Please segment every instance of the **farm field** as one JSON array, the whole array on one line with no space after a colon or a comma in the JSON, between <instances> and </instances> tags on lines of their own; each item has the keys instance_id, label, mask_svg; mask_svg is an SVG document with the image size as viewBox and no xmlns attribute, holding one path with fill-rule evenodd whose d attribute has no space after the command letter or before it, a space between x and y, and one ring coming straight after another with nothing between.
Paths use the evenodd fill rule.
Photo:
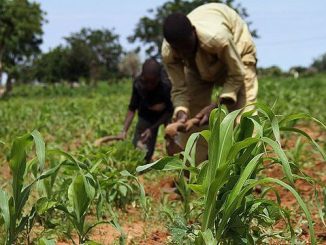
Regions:
<instances>
[{"instance_id":1,"label":"farm field","mask_svg":"<svg viewBox=\"0 0 326 245\"><path fill-rule=\"evenodd\" d=\"M121 243L134 244L166 244L173 241L178 244L190 244L195 235L191 232L200 230L198 221L205 207L200 204L200 195L194 191L184 188L179 179L186 180L178 170L170 171L149 170L141 174L137 173L136 167L144 164L144 153L133 148L131 142L133 129L129 134L129 141L96 147L92 144L98 137L117 134L121 130L131 91L131 80L122 80L117 82L100 82L97 87L82 86L74 88L64 85L40 86L20 85L15 87L10 98L0 100L0 195L3 208L11 194L15 201L7 204L15 209L15 217L0 216L0 244L4 244L8 228L15 244L117 244ZM288 77L264 77L260 79L259 102L267 104L276 115L275 120L290 113L307 113L318 119L321 123L311 120L293 120L291 125L309 135L320 147L321 152L326 151L326 130L320 125L326 122L326 73L295 79ZM326 244L326 229L320 216L325 218L326 192L326 161L305 137L281 131L281 144L295 176L305 176L301 178L295 178L294 185L310 211L317 244ZM249 222L256 227L254 237L259 233L269 234L270 238L258 239L256 243L279 244L295 235L295 244L302 244L311 242L309 222L292 192L287 189L272 185L272 191L266 191L267 200L279 199L282 210L278 215L261 217ZM287 184L289 175L284 176L282 164L270 164L263 161L264 170L257 172L257 179L269 178L284 179ZM163 128L160 132L154 159L158 160L164 156ZM254 197L262 194L266 190L260 185L252 191ZM285 220L292 224L291 229L286 232L278 232L287 226ZM271 207L276 213L274 205L267 208L272 214ZM271 131L266 124L262 130ZM193 175L196 182L201 177ZM315 181L310 180L306 175L312 177ZM257 211L263 204L256 206ZM16 221L8 223L8 219ZM204 238L209 239L205 232ZM278 194L273 194L274 188Z\"/></svg>"}]
</instances>

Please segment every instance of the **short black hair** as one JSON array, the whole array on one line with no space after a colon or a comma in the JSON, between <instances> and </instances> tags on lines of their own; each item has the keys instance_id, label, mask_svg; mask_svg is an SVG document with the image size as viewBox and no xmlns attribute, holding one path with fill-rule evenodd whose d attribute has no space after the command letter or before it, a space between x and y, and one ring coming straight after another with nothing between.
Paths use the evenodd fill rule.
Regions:
<instances>
[{"instance_id":1,"label":"short black hair","mask_svg":"<svg viewBox=\"0 0 326 245\"><path fill-rule=\"evenodd\" d=\"M142 69L142 73L143 75L160 76L161 70L161 64L154 58L149 58L148 60L147 58L143 64Z\"/></svg>"},{"instance_id":2,"label":"short black hair","mask_svg":"<svg viewBox=\"0 0 326 245\"><path fill-rule=\"evenodd\" d=\"M193 27L190 21L187 16L181 13L173 13L168 16L165 20L163 26L163 34L168 43L176 43L181 42L188 38L192 35L193 29Z\"/></svg>"}]
</instances>

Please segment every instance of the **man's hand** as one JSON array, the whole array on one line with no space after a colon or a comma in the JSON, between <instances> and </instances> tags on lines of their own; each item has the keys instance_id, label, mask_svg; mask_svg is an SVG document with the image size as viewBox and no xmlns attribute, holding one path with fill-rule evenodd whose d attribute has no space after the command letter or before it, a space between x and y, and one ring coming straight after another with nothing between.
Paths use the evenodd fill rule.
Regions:
<instances>
[{"instance_id":1,"label":"man's hand","mask_svg":"<svg viewBox=\"0 0 326 245\"><path fill-rule=\"evenodd\" d=\"M205 107L194 117L199 120L199 121L198 125L201 126L207 123L208 122L211 111L217 107L217 104L215 103L213 103L208 106Z\"/></svg>"},{"instance_id":2,"label":"man's hand","mask_svg":"<svg viewBox=\"0 0 326 245\"><path fill-rule=\"evenodd\" d=\"M127 132L123 131L121 133L116 136L121 140L125 140L127 136Z\"/></svg>"},{"instance_id":3,"label":"man's hand","mask_svg":"<svg viewBox=\"0 0 326 245\"><path fill-rule=\"evenodd\" d=\"M184 123L188 120L188 116L187 113L181 110L177 112L175 121L178 122Z\"/></svg>"},{"instance_id":4,"label":"man's hand","mask_svg":"<svg viewBox=\"0 0 326 245\"><path fill-rule=\"evenodd\" d=\"M142 143L146 143L152 135L151 128L150 130L149 128L145 130L141 135L141 139L140 139Z\"/></svg>"}]
</instances>

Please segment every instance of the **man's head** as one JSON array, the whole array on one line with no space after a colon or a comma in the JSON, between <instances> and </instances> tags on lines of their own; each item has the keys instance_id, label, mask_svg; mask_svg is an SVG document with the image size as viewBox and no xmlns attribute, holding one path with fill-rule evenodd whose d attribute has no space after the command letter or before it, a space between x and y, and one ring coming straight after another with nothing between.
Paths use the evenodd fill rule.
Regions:
<instances>
[{"instance_id":1,"label":"man's head","mask_svg":"<svg viewBox=\"0 0 326 245\"><path fill-rule=\"evenodd\" d=\"M175 51L180 54L184 57L190 57L194 55L196 51L197 45L197 37L195 29L186 15L179 13L175 13L168 16L165 20L163 26L163 35L166 40Z\"/></svg>"},{"instance_id":2,"label":"man's head","mask_svg":"<svg viewBox=\"0 0 326 245\"><path fill-rule=\"evenodd\" d=\"M148 91L154 90L157 86L160 80L161 67L160 63L155 60L154 58L150 58L145 61L142 67L142 71L141 75L142 79L141 82L144 89Z\"/></svg>"}]
</instances>

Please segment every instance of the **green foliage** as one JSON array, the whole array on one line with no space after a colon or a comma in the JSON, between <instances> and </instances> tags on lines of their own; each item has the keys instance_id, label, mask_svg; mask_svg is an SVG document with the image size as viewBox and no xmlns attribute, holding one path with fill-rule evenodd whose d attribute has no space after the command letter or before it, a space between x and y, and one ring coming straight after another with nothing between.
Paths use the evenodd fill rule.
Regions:
<instances>
[{"instance_id":1,"label":"green foliage","mask_svg":"<svg viewBox=\"0 0 326 245\"><path fill-rule=\"evenodd\" d=\"M277 77L279 77L283 75L283 72L280 67L276 66L270 66L272 67L262 68L258 68L257 71L260 76Z\"/></svg>"},{"instance_id":2,"label":"green foliage","mask_svg":"<svg viewBox=\"0 0 326 245\"><path fill-rule=\"evenodd\" d=\"M116 228L121 234L121 243L124 239L124 233L117 221L117 215L111 210L118 206L122 207L130 202L139 201L145 211L147 204L143 187L139 182L137 178L125 170L120 172L106 165L102 158L94 159L95 162L80 154L80 160L60 150L47 150L47 160L45 158L45 144L39 132L34 130L32 133L19 137L14 141L9 158L9 166L13 174L12 187L12 195L0 189L0 224L6 232L5 244L12 244L22 240L31 245L29 236L36 219L44 225L44 230L53 229L63 224L67 220L71 223L78 235L80 245L89 242L88 235L91 230L98 225L106 223ZM28 155L27 151L32 140L35 144L36 157L27 162ZM97 221L92 223L86 222L86 216L96 207ZM43 237L38 243L51 244L52 240L48 240ZM31 192L34 185L38 187L38 196ZM101 216L112 216L111 220L103 220ZM29 211L28 200L34 203ZM64 233L75 243L68 231ZM49 165L49 169L44 171L46 161ZM64 212L65 216L59 216L58 211Z\"/></svg>"},{"instance_id":3,"label":"green foliage","mask_svg":"<svg viewBox=\"0 0 326 245\"><path fill-rule=\"evenodd\" d=\"M28 236L34 221L36 213L35 206L29 211L25 210L24 208L29 198L32 187L35 183L52 175L60 166L60 164L51 169L43 172L45 161L45 147L44 142L38 131L34 131L30 134L27 134L16 139L13 144L10 156L9 166L13 175L12 186L12 195L7 194L4 190L0 190L1 201L0 208L0 213L3 219L6 232L6 244L12 244L16 242L20 233L24 231L26 232ZM34 171L34 180L30 183L24 186L24 180L26 180L26 175L29 171L29 168L36 162L34 161L27 162L27 150L32 140L35 143L37 159L36 174Z\"/></svg>"},{"instance_id":4,"label":"green foliage","mask_svg":"<svg viewBox=\"0 0 326 245\"><path fill-rule=\"evenodd\" d=\"M145 152L142 151L138 149L135 149L134 145L130 142L126 141L120 141L122 142L118 142L111 147L109 155L110 156L111 166L117 169L122 171L122 170L126 169L131 172L135 172L136 167L144 163Z\"/></svg>"},{"instance_id":5,"label":"green foliage","mask_svg":"<svg viewBox=\"0 0 326 245\"><path fill-rule=\"evenodd\" d=\"M119 41L119 37L113 30L103 29L98 29L82 28L78 33L73 33L69 36L65 38L70 48L69 63L69 73L71 77L69 80L76 79L83 76L83 77L96 80L110 77L118 71L118 64L122 54L122 47Z\"/></svg>"},{"instance_id":6,"label":"green foliage","mask_svg":"<svg viewBox=\"0 0 326 245\"><path fill-rule=\"evenodd\" d=\"M95 83L101 79L105 79L109 77L114 77L118 71L118 66L123 50L121 45L119 42L119 37L113 30L105 29L98 29L82 28L79 32L73 33L69 36L65 38L67 45L57 47L47 53L42 54L29 69L32 76L42 82L56 83L57 82L64 81L75 82L81 79L86 79L86 81Z\"/></svg>"},{"instance_id":7,"label":"green foliage","mask_svg":"<svg viewBox=\"0 0 326 245\"><path fill-rule=\"evenodd\" d=\"M140 167L136 170L141 171L150 168L166 170L177 169L190 172L189 180L180 174L180 192L185 203L185 218L189 221L192 213L196 210L200 214L200 218L195 216L200 228L189 233L187 225L183 225L184 230L183 237L191 239L188 234L196 234L192 242L196 244L241 244L268 243L269 238L276 238L275 232L266 232L266 229L273 229L273 225L282 218L287 225L289 235L284 232L277 235L283 239L289 239L293 244L296 238L290 220L290 215L288 211L282 208L280 200L272 201L264 196L276 184L288 190L294 197L307 219L312 244L316 244L312 218L307 205L294 187L295 180L304 179L315 184L313 180L300 173L293 174L293 168L281 146L280 137L280 131L291 131L288 126L291 121L303 118L315 119L303 114L289 115L279 119L268 107L262 104L256 104L259 114L255 115L253 110L242 115L240 124L236 125L236 119L239 115L239 110L227 114L221 109L213 110L210 117L209 129L192 135L189 139L181 158L164 158L154 163ZM194 163L195 156L196 142L200 134L208 143L208 160L201 163ZM261 170L273 165L280 165L283 170L283 180L267 177L257 177ZM263 185L269 187L261 195L253 193L253 188L258 185ZM190 209L190 191L196 192L199 201ZM308 139L326 160L323 150L308 136ZM294 129L295 133L302 133ZM304 138L308 135L303 133ZM325 130L325 125L321 124Z\"/></svg>"},{"instance_id":8,"label":"green foliage","mask_svg":"<svg viewBox=\"0 0 326 245\"><path fill-rule=\"evenodd\" d=\"M248 14L245 8L238 4L236 5L234 4L234 0L223 0L218 1L214 0L199 0L195 1L177 0L172 0L166 2L160 6L155 9L148 10L148 12L152 17L145 16L140 19L134 31L134 34L129 37L128 40L133 43L139 41L146 46L146 54L153 56L159 56L162 43L163 37L162 31L161 31L164 19L170 14L174 12L179 12L187 14L197 7L206 3L215 2L222 2L235 9L243 18L247 18ZM251 32L255 36L257 36L256 31Z\"/></svg>"},{"instance_id":9,"label":"green foliage","mask_svg":"<svg viewBox=\"0 0 326 245\"><path fill-rule=\"evenodd\" d=\"M8 82L12 78L17 78L17 74L19 73L17 65L23 62L27 62L32 57L40 51L39 47L42 41L42 33L43 35L42 25L44 22L44 13L41 9L39 3L33 2L26 0L1 0L0 3L0 74L4 71L9 74Z\"/></svg>"},{"instance_id":10,"label":"green foliage","mask_svg":"<svg viewBox=\"0 0 326 245\"><path fill-rule=\"evenodd\" d=\"M36 155L27 148L27 165L23 183L24 187L34 181L41 173L62 163L61 168L54 172L48 177L37 182L31 190L31 194L24 207L24 217L30 213L31 209L35 208L35 219L41 229L32 229L33 242L53 240L58 236L76 234L76 229L69 218L71 216L56 208L60 205L67 207L69 213L75 215L68 197L68 189L78 175L82 175L95 190L95 195L87 209L83 232L85 239L89 239L88 229L99 222L109 222L123 234L118 225L117 207L123 209L131 203L147 208L147 204L143 188L132 174L134 168L142 162L142 152L133 149L130 143L126 142L95 148L92 144L97 137L120 132L129 99L131 83L128 79L117 83L111 81L99 83L97 88L81 84L79 88L72 88L64 84L40 86L21 85L16 87L10 100L0 100L0 153L1 170L10 157L9 141L33 129L39 130L44 138L48 149L59 148L71 153L71 155L63 155L57 151L47 150L43 172ZM277 116L260 114L263 119L260 123L264 123L263 135L272 123L280 123L280 137L283 141L292 132L288 131L299 119L310 118L305 114L297 114L282 121L283 115L300 111L316 115L321 121L325 120L323 93L326 82L324 75L296 79L284 78L261 78L259 101L263 100L273 106L273 110ZM202 189L198 182L203 180L205 171L198 171L199 166L189 167L192 177L192 183L181 177L177 185L183 199L183 204L176 201L170 203L178 208L171 212L171 234L183 241L194 241L201 229L202 214L204 209ZM271 224L280 219L287 219L291 213L287 210L279 210L278 203L258 203L249 194L241 200L251 209L241 212L237 209L241 216L245 212L251 215L251 228L256 237L263 231L268 232ZM5 208L7 201L12 195L10 182L4 173L0 177L2 190L0 201ZM166 158L169 165L161 161L153 165L153 168L176 170L181 170L184 166L178 159ZM301 173L292 162L296 159L303 159L299 151L294 150L295 158L289 157L288 162L295 181ZM217 195L223 202L230 193L225 190L234 186L239 177L233 177L228 180L227 188L220 188L225 195ZM4 221L8 215L0 214L0 242L4 243L5 225ZM264 187L262 194L254 197L263 199L276 188ZM266 142L249 139L242 144L234 144L240 146L244 144L267 144ZM232 219L241 232L248 231L242 227L243 221ZM284 233L269 233L276 236L291 236L291 229ZM18 238L27 240L27 226ZM208 240L212 238L210 232L203 232L202 238ZM245 170L234 167L232 173L239 175ZM192 148L189 144L187 161L191 161ZM324 203L320 203L320 215L325 215ZM268 161L264 154L257 164ZM236 134L238 129L234 129L233 133L235 140L241 137ZM179 209L187 210L179 218ZM206 132L201 134L209 139L210 133ZM242 124L248 128L252 124L250 122ZM258 173L258 180L265 176ZM249 137L246 132L242 134L244 138ZM279 134L274 127L274 136ZM234 230L228 223L227 229ZM252 182L244 183L245 188ZM157 173L152 181L157 181ZM233 155L234 159L238 159L238 155ZM267 147L269 153L273 148ZM150 211L155 212L154 205ZM222 234L223 238L230 233ZM302 135L302 142L306 136ZM252 195L251 188L248 193ZM255 123L256 128L261 128ZM197 139L194 135L193 142Z\"/></svg>"},{"instance_id":11,"label":"green foliage","mask_svg":"<svg viewBox=\"0 0 326 245\"><path fill-rule=\"evenodd\" d=\"M270 105L273 106L273 110L278 114L284 115L287 114L294 113L298 111L312 115L324 122L326 121L326 115L323 110L321 110L326 102L324 94L326 87L326 78L324 74L319 74L310 77L306 77L295 79L288 77L275 78L271 77L262 77L259 81L259 91L258 100Z\"/></svg>"},{"instance_id":12,"label":"green foliage","mask_svg":"<svg viewBox=\"0 0 326 245\"><path fill-rule=\"evenodd\" d=\"M315 59L311 66L312 67L316 68L319 72L325 72L326 70L326 54L324 54L319 57L320 58Z\"/></svg>"},{"instance_id":13,"label":"green foliage","mask_svg":"<svg viewBox=\"0 0 326 245\"><path fill-rule=\"evenodd\" d=\"M26 78L26 82L33 81L27 79L33 79L47 83L56 83L61 81L67 78L68 68L67 68L69 64L67 59L69 52L68 48L66 48L59 46L52 50L47 53L43 54L37 59L34 62L33 66L27 70L31 73L30 78Z\"/></svg>"}]
</instances>

